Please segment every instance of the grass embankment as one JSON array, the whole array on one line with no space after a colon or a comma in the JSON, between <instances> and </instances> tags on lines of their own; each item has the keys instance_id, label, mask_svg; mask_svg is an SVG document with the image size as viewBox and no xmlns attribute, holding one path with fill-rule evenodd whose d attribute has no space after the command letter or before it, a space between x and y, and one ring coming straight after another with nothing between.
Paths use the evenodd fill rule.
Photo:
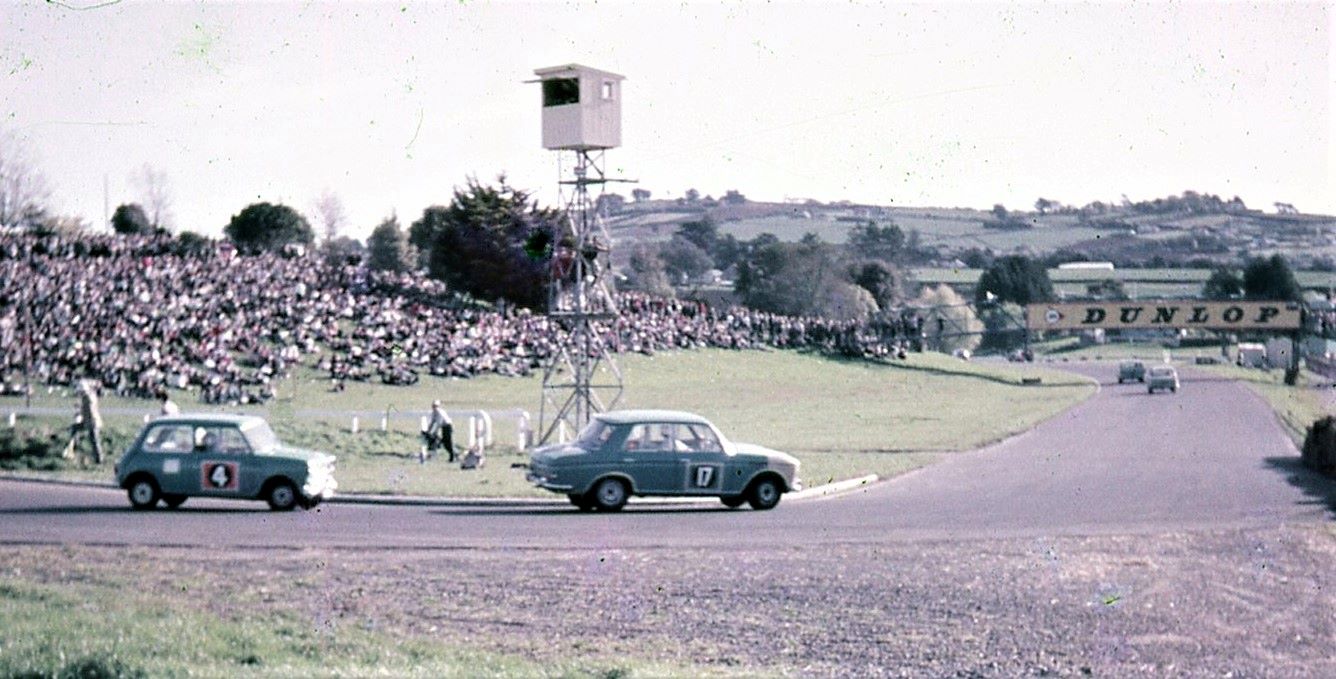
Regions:
<instances>
[{"instance_id":1,"label":"grass embankment","mask_svg":"<svg viewBox=\"0 0 1336 679\"><path fill-rule=\"evenodd\" d=\"M834 360L792 352L706 350L620 358L627 388L617 408L663 408L693 411L709 417L731 438L790 452L803 460L802 476L809 485L872 473L888 477L927 464L944 452L968 450L1025 430L1088 396L1094 389L1078 377L1040 367L980 362L967 363L943 355L924 354L885 364ZM439 460L418 465L417 418L390 419L389 431L379 431L379 418L362 422L359 434L350 434L351 419L321 419L301 415L302 411L423 410L437 397L451 410L525 408L537 419L541 378L482 377L465 380L426 379L411 387L350 383L345 392L329 392L327 383L309 374L280 388L280 400L265 409L278 433L290 444L332 451L339 456L339 480L342 491L467 496L550 495L529 487L511 464L527 459L516 450L514 422L497 421L497 442L483 471L464 472ZM117 454L139 425L135 417L107 418L109 429L118 432ZM110 478L110 461L99 468L70 469L62 464L59 474L104 479ZM20 419L20 429L42 429L59 434L60 421ZM1042 377L1043 386L1021 386L1022 376ZM465 422L456 420L456 442L465 441ZM72 401L52 399L44 404L73 408ZM153 405L138 401L137 406L149 411Z\"/></svg>"},{"instance_id":2,"label":"grass embankment","mask_svg":"<svg viewBox=\"0 0 1336 679\"><path fill-rule=\"evenodd\" d=\"M403 629L383 629L361 607L354 593L318 611L304 611L281 595L291 587L319 588L319 564L313 564L308 575L265 584L262 573L248 572L244 578L227 577L214 569L186 575L153 567L158 554L144 550L127 550L117 558L125 567L109 568L82 563L78 553L48 554L53 548L19 548L2 560L10 562L0 576L0 677L331 677L335 676L456 677L602 677L719 675L714 671L623 656L612 658L590 653L577 660L539 662L529 658L479 650L451 638L448 629L435 634L405 634ZM46 555L45 567L24 556L36 549Z\"/></svg>"}]
</instances>

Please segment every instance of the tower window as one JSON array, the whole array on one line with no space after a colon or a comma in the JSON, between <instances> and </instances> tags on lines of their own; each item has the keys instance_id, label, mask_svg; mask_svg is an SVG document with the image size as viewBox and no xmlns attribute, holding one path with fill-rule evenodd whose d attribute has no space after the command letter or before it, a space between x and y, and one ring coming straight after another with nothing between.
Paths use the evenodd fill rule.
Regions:
<instances>
[{"instance_id":1,"label":"tower window","mask_svg":"<svg viewBox=\"0 0 1336 679\"><path fill-rule=\"evenodd\" d=\"M614 99L614 82L609 80L602 81L601 94L601 98L604 100L610 100Z\"/></svg>"},{"instance_id":2,"label":"tower window","mask_svg":"<svg viewBox=\"0 0 1336 679\"><path fill-rule=\"evenodd\" d=\"M543 88L543 106L548 107L579 103L580 99L579 92L579 80L575 78L546 79L542 82Z\"/></svg>"}]
</instances>

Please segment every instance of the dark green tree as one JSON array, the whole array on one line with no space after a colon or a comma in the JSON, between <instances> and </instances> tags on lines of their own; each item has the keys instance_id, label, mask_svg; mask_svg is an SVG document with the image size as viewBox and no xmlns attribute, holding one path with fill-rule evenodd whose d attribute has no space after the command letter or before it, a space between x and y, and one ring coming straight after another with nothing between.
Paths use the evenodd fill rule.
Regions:
<instances>
[{"instance_id":1,"label":"dark green tree","mask_svg":"<svg viewBox=\"0 0 1336 679\"><path fill-rule=\"evenodd\" d=\"M856 257L876 259L887 261L897 261L905 254L906 236L897 224L892 223L879 227L874 221L864 224L855 226L850 230L847 243L850 250Z\"/></svg>"},{"instance_id":2,"label":"dark green tree","mask_svg":"<svg viewBox=\"0 0 1336 679\"><path fill-rule=\"evenodd\" d=\"M250 205L234 216L224 230L224 235L242 250L247 252L276 251L289 244L311 244L314 239L314 233L306 219L293 209L285 205L263 202Z\"/></svg>"},{"instance_id":3,"label":"dark green tree","mask_svg":"<svg viewBox=\"0 0 1336 679\"><path fill-rule=\"evenodd\" d=\"M1221 267L1214 270L1203 285L1201 296L1209 300L1226 300L1239 298L1244 294L1243 280L1236 271L1226 267Z\"/></svg>"},{"instance_id":4,"label":"dark green tree","mask_svg":"<svg viewBox=\"0 0 1336 679\"><path fill-rule=\"evenodd\" d=\"M626 288L663 296L673 296L674 292L666 274L664 265L655 249L644 244L637 244L633 250L629 262L629 266L626 272Z\"/></svg>"},{"instance_id":5,"label":"dark green tree","mask_svg":"<svg viewBox=\"0 0 1336 679\"><path fill-rule=\"evenodd\" d=\"M708 254L713 255L718 243L719 236L717 224L708 215L697 221L687 222L682 223L677 230L676 235L690 242Z\"/></svg>"},{"instance_id":6,"label":"dark green tree","mask_svg":"<svg viewBox=\"0 0 1336 679\"><path fill-rule=\"evenodd\" d=\"M537 309L545 305L550 248L534 244L548 243L561 215L558 210L539 207L529 193L508 185L503 174L496 185L485 185L471 178L464 188L456 188L450 206L430 206L410 228L409 240L414 245L424 249L430 275L445 281L454 289L484 300L504 299L521 306Z\"/></svg>"},{"instance_id":7,"label":"dark green tree","mask_svg":"<svg viewBox=\"0 0 1336 679\"><path fill-rule=\"evenodd\" d=\"M396 217L389 217L374 229L367 241L367 262L369 267L374 270L387 271L399 273L412 269L415 264L415 257L412 253L406 235L400 227Z\"/></svg>"},{"instance_id":8,"label":"dark green tree","mask_svg":"<svg viewBox=\"0 0 1336 679\"><path fill-rule=\"evenodd\" d=\"M139 204L123 204L117 207L111 218L111 225L116 233L123 234L139 234L151 232L153 226L144 210Z\"/></svg>"},{"instance_id":9,"label":"dark green tree","mask_svg":"<svg viewBox=\"0 0 1336 679\"><path fill-rule=\"evenodd\" d=\"M1242 277L1244 294L1247 299L1258 300L1276 300L1299 301L1302 297L1302 289L1285 259L1277 254L1267 258L1252 258L1246 265Z\"/></svg>"},{"instance_id":10,"label":"dark green tree","mask_svg":"<svg viewBox=\"0 0 1336 679\"><path fill-rule=\"evenodd\" d=\"M1040 302L1051 301L1055 295L1047 271L1041 263L1023 255L1009 255L998 259L981 275L975 291L976 301L985 301L989 292L998 300L1023 305Z\"/></svg>"},{"instance_id":11,"label":"dark green tree","mask_svg":"<svg viewBox=\"0 0 1336 679\"><path fill-rule=\"evenodd\" d=\"M190 231L183 231L177 237L177 243L187 252L194 254L203 254L212 250L215 245L213 240L200 234Z\"/></svg>"},{"instance_id":12,"label":"dark green tree","mask_svg":"<svg viewBox=\"0 0 1336 679\"><path fill-rule=\"evenodd\" d=\"M326 264L333 266L355 265L361 262L366 256L366 249L362 242L354 238L343 236L337 236L327 240L321 245L321 254Z\"/></svg>"},{"instance_id":13,"label":"dark green tree","mask_svg":"<svg viewBox=\"0 0 1336 679\"><path fill-rule=\"evenodd\" d=\"M867 260L852 266L850 271L852 282L869 292L873 299L880 308L884 309L894 305L901 298L902 290L900 276L897 271L888 264L879 260Z\"/></svg>"},{"instance_id":14,"label":"dark green tree","mask_svg":"<svg viewBox=\"0 0 1336 679\"><path fill-rule=\"evenodd\" d=\"M699 276L712 268L713 262L706 252L694 243L681 236L674 236L670 241L662 246L659 253L665 271L673 282L682 283Z\"/></svg>"}]
</instances>

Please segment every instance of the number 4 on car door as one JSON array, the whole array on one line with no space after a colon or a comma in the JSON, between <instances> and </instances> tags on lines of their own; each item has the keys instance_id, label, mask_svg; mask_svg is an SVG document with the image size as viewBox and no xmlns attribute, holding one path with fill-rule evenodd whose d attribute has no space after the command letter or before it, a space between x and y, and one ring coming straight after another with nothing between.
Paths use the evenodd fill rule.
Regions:
<instances>
[{"instance_id":1,"label":"number 4 on car door","mask_svg":"<svg viewBox=\"0 0 1336 679\"><path fill-rule=\"evenodd\" d=\"M239 475L238 464L234 462L206 461L202 465L202 471L201 486L205 491L234 492L239 489Z\"/></svg>"}]
</instances>

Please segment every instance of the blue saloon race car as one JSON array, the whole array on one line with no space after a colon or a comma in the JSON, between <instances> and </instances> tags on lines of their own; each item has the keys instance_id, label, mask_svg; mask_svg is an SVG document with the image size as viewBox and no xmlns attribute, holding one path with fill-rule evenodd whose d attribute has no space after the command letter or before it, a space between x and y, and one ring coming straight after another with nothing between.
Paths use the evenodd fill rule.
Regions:
<instances>
[{"instance_id":1,"label":"blue saloon race car","mask_svg":"<svg viewBox=\"0 0 1336 679\"><path fill-rule=\"evenodd\" d=\"M630 410L597 414L572 442L539 447L532 452L527 479L539 487L564 494L581 510L619 511L630 496L662 496L717 497L730 508L746 503L762 511L776 506L785 492L800 490L799 461L790 455L756 445L731 442L707 419L690 413L660 410Z\"/></svg>"},{"instance_id":2,"label":"blue saloon race car","mask_svg":"<svg viewBox=\"0 0 1336 679\"><path fill-rule=\"evenodd\" d=\"M337 487L334 475L335 457L326 453L297 449L283 445L265 421L256 416L197 414L165 417L148 422L116 466L117 484L127 490L130 503L137 509L151 509L161 501L169 508L177 508L190 497L257 499L266 501L273 510L284 511L300 506L309 509L332 496Z\"/></svg>"}]
</instances>

